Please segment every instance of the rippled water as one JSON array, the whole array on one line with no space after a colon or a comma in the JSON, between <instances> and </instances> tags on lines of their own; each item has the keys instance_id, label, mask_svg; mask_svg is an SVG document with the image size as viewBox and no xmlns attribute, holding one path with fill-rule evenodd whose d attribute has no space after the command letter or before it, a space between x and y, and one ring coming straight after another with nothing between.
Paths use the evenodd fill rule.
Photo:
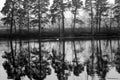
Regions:
<instances>
[{"instance_id":1,"label":"rippled water","mask_svg":"<svg viewBox=\"0 0 120 80\"><path fill-rule=\"evenodd\" d=\"M0 76L1 80L10 80L8 79L17 80L120 80L120 45L119 40L91 40L65 41L47 41L41 42L38 40L13 40L9 41L1 41L0 44Z\"/></svg>"}]
</instances>

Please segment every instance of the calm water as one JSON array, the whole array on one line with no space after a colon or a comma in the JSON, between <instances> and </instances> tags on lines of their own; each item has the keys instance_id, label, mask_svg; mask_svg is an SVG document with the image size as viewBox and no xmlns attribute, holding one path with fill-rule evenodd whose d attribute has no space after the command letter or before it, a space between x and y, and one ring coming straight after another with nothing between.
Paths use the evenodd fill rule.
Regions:
<instances>
[{"instance_id":1,"label":"calm water","mask_svg":"<svg viewBox=\"0 0 120 80\"><path fill-rule=\"evenodd\" d=\"M81 41L83 40L73 41L47 41L41 42L38 40L16 40L6 41L4 40L0 42L0 79L3 80L120 80L120 41L118 40L87 40Z\"/></svg>"}]
</instances>

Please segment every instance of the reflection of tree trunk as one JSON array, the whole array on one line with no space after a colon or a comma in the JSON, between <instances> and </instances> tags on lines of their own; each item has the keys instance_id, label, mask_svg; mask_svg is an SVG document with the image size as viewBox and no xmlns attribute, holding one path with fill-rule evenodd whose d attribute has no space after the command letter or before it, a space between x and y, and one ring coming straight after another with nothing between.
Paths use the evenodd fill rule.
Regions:
<instances>
[{"instance_id":1,"label":"reflection of tree trunk","mask_svg":"<svg viewBox=\"0 0 120 80\"><path fill-rule=\"evenodd\" d=\"M8 40L7 42L8 46L7 44L8 50L9 52L10 50L10 44Z\"/></svg>"},{"instance_id":2,"label":"reflection of tree trunk","mask_svg":"<svg viewBox=\"0 0 120 80\"><path fill-rule=\"evenodd\" d=\"M117 21L118 25L116 26L119 28L120 21L118 19Z\"/></svg>"},{"instance_id":3,"label":"reflection of tree trunk","mask_svg":"<svg viewBox=\"0 0 120 80\"><path fill-rule=\"evenodd\" d=\"M20 38L19 45L20 51L21 53L22 47L22 42Z\"/></svg>"},{"instance_id":4,"label":"reflection of tree trunk","mask_svg":"<svg viewBox=\"0 0 120 80\"><path fill-rule=\"evenodd\" d=\"M78 65L77 53L76 52L75 42L73 41L74 52L75 56L76 65Z\"/></svg>"},{"instance_id":5,"label":"reflection of tree trunk","mask_svg":"<svg viewBox=\"0 0 120 80\"><path fill-rule=\"evenodd\" d=\"M110 39L110 43L111 55L111 62L112 60L112 55L113 57L112 52L112 43Z\"/></svg>"},{"instance_id":6,"label":"reflection of tree trunk","mask_svg":"<svg viewBox=\"0 0 120 80\"><path fill-rule=\"evenodd\" d=\"M92 52L92 70L94 73L94 40L91 40L91 46L92 50L91 48ZM93 74L92 79L93 80L94 76Z\"/></svg>"},{"instance_id":7,"label":"reflection of tree trunk","mask_svg":"<svg viewBox=\"0 0 120 80\"><path fill-rule=\"evenodd\" d=\"M65 64L65 42L63 40L63 63L64 65L62 66L63 68L63 76L65 74L64 69Z\"/></svg>"},{"instance_id":8,"label":"reflection of tree trunk","mask_svg":"<svg viewBox=\"0 0 120 80\"><path fill-rule=\"evenodd\" d=\"M100 61L99 57L100 53L99 55L99 50L98 41L96 41L97 51L96 50L97 59L97 63L98 61L97 66L99 69L100 67Z\"/></svg>"},{"instance_id":9,"label":"reflection of tree trunk","mask_svg":"<svg viewBox=\"0 0 120 80\"><path fill-rule=\"evenodd\" d=\"M15 58L13 47L13 43L11 38L10 43L11 52L13 61L13 67L15 67L15 60L14 56Z\"/></svg>"},{"instance_id":10,"label":"reflection of tree trunk","mask_svg":"<svg viewBox=\"0 0 120 80\"><path fill-rule=\"evenodd\" d=\"M120 45L119 41L119 37L118 39L118 49Z\"/></svg>"},{"instance_id":11,"label":"reflection of tree trunk","mask_svg":"<svg viewBox=\"0 0 120 80\"><path fill-rule=\"evenodd\" d=\"M62 49L63 53L62 51L63 55L63 64L65 60L65 42L63 40L62 45Z\"/></svg>"},{"instance_id":12,"label":"reflection of tree trunk","mask_svg":"<svg viewBox=\"0 0 120 80\"><path fill-rule=\"evenodd\" d=\"M99 47L100 51L99 49L100 57L99 55L100 59L100 68L104 67L103 66L102 57L102 52L101 45L101 41L99 39Z\"/></svg>"},{"instance_id":13,"label":"reflection of tree trunk","mask_svg":"<svg viewBox=\"0 0 120 80\"><path fill-rule=\"evenodd\" d=\"M94 41L93 40L91 41L92 47L91 45L92 49L92 64L94 64Z\"/></svg>"},{"instance_id":14,"label":"reflection of tree trunk","mask_svg":"<svg viewBox=\"0 0 120 80\"><path fill-rule=\"evenodd\" d=\"M28 42L28 56L29 66L28 64L29 68L29 72L30 76L29 74L30 80L32 80L31 75L31 63L30 65L31 57L30 59L31 55L30 52L30 48L29 39Z\"/></svg>"},{"instance_id":15,"label":"reflection of tree trunk","mask_svg":"<svg viewBox=\"0 0 120 80\"><path fill-rule=\"evenodd\" d=\"M59 39L59 55L61 52L61 43ZM60 58L62 56L59 56L59 60Z\"/></svg>"},{"instance_id":16,"label":"reflection of tree trunk","mask_svg":"<svg viewBox=\"0 0 120 80\"><path fill-rule=\"evenodd\" d=\"M42 61L41 57L42 59L41 50L41 41L39 37L39 60L40 68L39 66L40 74L41 76L41 59Z\"/></svg>"},{"instance_id":17,"label":"reflection of tree trunk","mask_svg":"<svg viewBox=\"0 0 120 80\"><path fill-rule=\"evenodd\" d=\"M17 47L17 40L15 40L15 55L16 57Z\"/></svg>"}]
</instances>

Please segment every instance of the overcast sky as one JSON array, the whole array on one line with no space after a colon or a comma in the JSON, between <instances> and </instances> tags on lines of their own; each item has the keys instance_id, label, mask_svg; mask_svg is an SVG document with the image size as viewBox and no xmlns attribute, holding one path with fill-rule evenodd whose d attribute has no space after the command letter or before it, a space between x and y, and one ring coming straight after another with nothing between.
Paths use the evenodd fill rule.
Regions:
<instances>
[{"instance_id":1,"label":"overcast sky","mask_svg":"<svg viewBox=\"0 0 120 80\"><path fill-rule=\"evenodd\" d=\"M0 11L4 5L5 1L6 0L0 0Z\"/></svg>"}]
</instances>

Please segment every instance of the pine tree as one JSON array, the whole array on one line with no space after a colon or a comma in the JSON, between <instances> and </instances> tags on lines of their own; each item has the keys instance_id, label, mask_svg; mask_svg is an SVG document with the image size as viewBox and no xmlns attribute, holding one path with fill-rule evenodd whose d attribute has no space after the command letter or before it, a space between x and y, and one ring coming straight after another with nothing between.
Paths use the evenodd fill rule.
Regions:
<instances>
[{"instance_id":1,"label":"pine tree","mask_svg":"<svg viewBox=\"0 0 120 80\"><path fill-rule=\"evenodd\" d=\"M62 31L59 31L60 33L59 33L60 37L63 37L64 36L65 30L64 29L65 29L65 21L64 21L65 20L65 15L64 14L66 10L65 9L70 7L69 6L70 4L69 4L69 0L65 2L64 0L53 0L53 3L50 10L51 10L51 18L52 19L51 21L53 25L53 23L56 23L57 22L57 20L59 21L59 24L63 25L61 27L62 27ZM58 28L61 29L61 28ZM59 27L60 27L60 26Z\"/></svg>"},{"instance_id":2,"label":"pine tree","mask_svg":"<svg viewBox=\"0 0 120 80\"><path fill-rule=\"evenodd\" d=\"M102 13L106 11L107 11L108 7L107 6L108 2L107 4L107 0L96 0L95 5L96 9L95 7L96 13L95 19L96 21L96 31L97 29L100 33L101 22L102 18Z\"/></svg>"},{"instance_id":3,"label":"pine tree","mask_svg":"<svg viewBox=\"0 0 120 80\"><path fill-rule=\"evenodd\" d=\"M114 15L114 19L115 19L117 23L117 27L119 28L120 22L120 3L118 1L114 7L113 6Z\"/></svg>"},{"instance_id":4,"label":"pine tree","mask_svg":"<svg viewBox=\"0 0 120 80\"><path fill-rule=\"evenodd\" d=\"M73 34L75 30L75 26L77 18L76 18L79 7L80 9L82 5L83 5L81 0L72 0L72 12L74 16L73 25Z\"/></svg>"},{"instance_id":5,"label":"pine tree","mask_svg":"<svg viewBox=\"0 0 120 80\"><path fill-rule=\"evenodd\" d=\"M15 0L6 0L6 1L3 8L2 7L1 13L5 15L7 17L5 17L1 19L5 22L3 23L6 24L10 25L10 33L11 35L13 31L13 27L14 23L13 25L14 18L14 14L16 9L15 8Z\"/></svg>"}]
</instances>

